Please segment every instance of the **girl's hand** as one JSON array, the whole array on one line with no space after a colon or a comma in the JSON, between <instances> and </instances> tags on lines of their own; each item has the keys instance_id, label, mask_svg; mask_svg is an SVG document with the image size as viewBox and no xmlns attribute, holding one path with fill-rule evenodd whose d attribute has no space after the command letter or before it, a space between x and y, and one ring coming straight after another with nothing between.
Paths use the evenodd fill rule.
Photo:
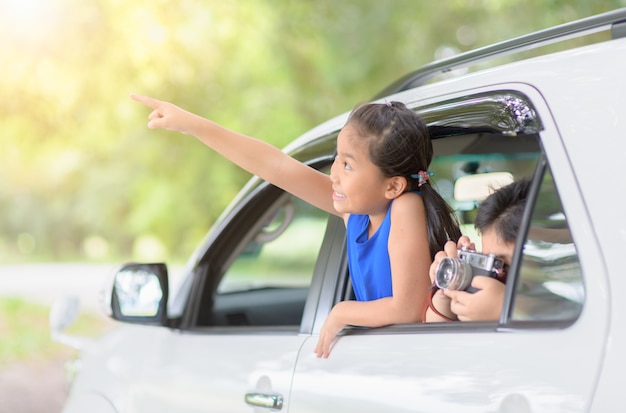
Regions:
<instances>
[{"instance_id":1,"label":"girl's hand","mask_svg":"<svg viewBox=\"0 0 626 413\"><path fill-rule=\"evenodd\" d=\"M336 306L330 313L325 321L320 333L319 339L314 351L319 359L319 357L327 358L329 355L331 346L337 335L346 325L336 320L335 313Z\"/></svg>"},{"instance_id":2,"label":"girl's hand","mask_svg":"<svg viewBox=\"0 0 626 413\"><path fill-rule=\"evenodd\" d=\"M192 127L197 116L180 108L173 104L148 97L135 94L131 94L132 99L154 109L149 115L148 127L152 129L159 128L179 132L186 134L192 134Z\"/></svg>"}]
</instances>

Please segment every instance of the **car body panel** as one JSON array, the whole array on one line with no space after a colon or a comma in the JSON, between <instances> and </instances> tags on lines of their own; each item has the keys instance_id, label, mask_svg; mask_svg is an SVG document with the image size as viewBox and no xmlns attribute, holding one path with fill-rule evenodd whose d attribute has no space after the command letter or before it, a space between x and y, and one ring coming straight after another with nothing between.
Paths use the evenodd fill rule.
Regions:
<instances>
[{"instance_id":1,"label":"car body panel","mask_svg":"<svg viewBox=\"0 0 626 413\"><path fill-rule=\"evenodd\" d=\"M169 326L124 325L84 349L81 356L83 367L73 386L64 413L81 413L88 399L117 412L151 412L250 411L243 398L250 393L283 395L282 411L293 413L340 411L379 412L524 412L539 411L560 412L613 411L620 401L616 387L626 363L621 349L626 348L626 305L617 295L626 288L620 254L626 240L626 220L622 219L626 193L621 169L626 163L626 106L623 102L626 90L626 39L618 39L503 65L405 91L384 98L406 102L411 108L443 107L455 101L512 92L528 99L538 116L537 133L566 217L584 278L584 304L579 316L568 323L514 323L504 313L500 322L415 324L391 326L375 329L348 328L338 337L328 359L318 359L313 352L322 325L333 304L346 298L350 288L346 277L345 234L341 220L331 217L318 258L300 326L274 328L197 326L198 312L202 310L207 278L228 262L215 259L237 247L237 237L247 236L238 221L268 185L254 177L215 224L187 264L182 285L168 303ZM328 162L332 157L333 140L350 115L346 112L314 128L285 148L286 153L311 164ZM502 142L516 139L514 131L502 131ZM508 299L514 298L513 284L508 286ZM271 411L256 406L254 412Z\"/></svg>"},{"instance_id":2,"label":"car body panel","mask_svg":"<svg viewBox=\"0 0 626 413\"><path fill-rule=\"evenodd\" d=\"M592 286L586 285L586 305L579 319L571 326L560 331L505 328L493 325L483 331L467 330L466 326L454 323L424 331L415 329L409 334L400 332L375 335L357 330L337 340L328 360L318 360L313 354L315 337L307 340L300 355L294 377L290 412L327 411L349 401L350 410L364 412L396 411L467 412L504 411L532 406L533 411L587 411L596 381L600 372L608 330L607 279L604 275L603 259L594 237L574 230L589 228L592 224L585 208L568 211L567 215L579 223L572 231L577 245L586 252L581 255L584 274L597 274ZM542 143L553 160L560 166L553 170L558 186L562 183L569 189L562 192L564 205L584 206L583 198L575 185L569 186L575 179L557 129L550 117L550 110L537 90L525 84L510 84L482 85L476 90L467 89L462 93L470 95L489 90L517 90L529 97L541 117L544 129L541 133ZM420 93L420 98L430 102L428 94ZM411 101L411 96L402 95L402 100ZM564 368L571 372L564 376Z\"/></svg>"},{"instance_id":3,"label":"car body panel","mask_svg":"<svg viewBox=\"0 0 626 413\"><path fill-rule=\"evenodd\" d=\"M238 334L230 332L226 334L212 333L208 334L182 333L174 331L162 331L152 344L145 358L146 363L141 375L131 389L133 397L122 411L148 411L156 413L177 411L194 412L218 411L223 412L239 412L247 408L244 402L244 393L274 393L288 397L297 352L304 338L299 336L297 332L257 335L246 333ZM237 360L232 359L231 354L238 354Z\"/></svg>"},{"instance_id":4,"label":"car body panel","mask_svg":"<svg viewBox=\"0 0 626 413\"><path fill-rule=\"evenodd\" d=\"M81 370L81 379L74 384L71 393L81 396L69 398L71 402L66 405L64 412L84 412L86 403L99 399L112 410L103 411L129 412L142 411L157 413L177 411L194 412L218 411L223 412L238 412L248 408L244 402L244 393L263 392L284 395L286 405L297 353L306 337L300 335L295 331L276 330L274 334L266 331L259 335L243 331L239 333L212 331L207 334L137 326L125 326L110 333L97 345L85 350L81 362L87 366ZM234 353L239 355L236 362L229 355ZM109 381L115 377L115 384Z\"/></svg>"},{"instance_id":5,"label":"car body panel","mask_svg":"<svg viewBox=\"0 0 626 413\"><path fill-rule=\"evenodd\" d=\"M529 404L534 411L552 411L575 412L586 411L597 375L601 338L585 343L578 338L582 331L586 331L589 322L579 321L575 327L555 334L554 331L492 332L461 331L453 328L419 334L398 334L367 336L343 336L336 343L329 358L324 360L317 359L313 353L315 338L308 339L302 350L294 376L290 412L318 412L344 408L348 411L371 412L391 411L398 412L470 412L505 411L507 404L519 408ZM565 367L569 373L563 374Z\"/></svg>"}]
</instances>

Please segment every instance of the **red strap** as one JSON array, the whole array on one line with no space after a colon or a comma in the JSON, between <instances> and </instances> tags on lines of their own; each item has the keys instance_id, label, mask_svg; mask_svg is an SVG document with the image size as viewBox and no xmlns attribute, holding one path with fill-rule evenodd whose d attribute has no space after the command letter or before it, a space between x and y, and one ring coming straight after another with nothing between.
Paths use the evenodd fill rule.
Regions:
<instances>
[{"instance_id":1,"label":"red strap","mask_svg":"<svg viewBox=\"0 0 626 413\"><path fill-rule=\"evenodd\" d=\"M427 300L422 312L422 322L426 322L426 314L429 307L437 315L443 318L448 321L457 321L439 312L432 303L432 299L439 289L436 285L432 285L430 294L428 294Z\"/></svg>"}]
</instances>

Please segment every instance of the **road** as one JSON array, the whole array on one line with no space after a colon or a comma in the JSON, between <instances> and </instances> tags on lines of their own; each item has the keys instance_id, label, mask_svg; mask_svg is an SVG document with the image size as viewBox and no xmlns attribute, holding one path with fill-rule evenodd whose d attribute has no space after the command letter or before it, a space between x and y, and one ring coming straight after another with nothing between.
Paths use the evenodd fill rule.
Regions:
<instances>
[{"instance_id":1,"label":"road","mask_svg":"<svg viewBox=\"0 0 626 413\"><path fill-rule=\"evenodd\" d=\"M119 264L52 263L51 263L31 264L0 265L0 297L18 297L29 301L51 306L58 299L68 296L75 296L79 298L81 305L81 311L102 314L100 303L100 293L104 285L111 285L114 272L119 268ZM172 293L182 273L183 266L171 265L169 269L170 281L170 293Z\"/></svg>"},{"instance_id":2,"label":"road","mask_svg":"<svg viewBox=\"0 0 626 413\"><path fill-rule=\"evenodd\" d=\"M0 297L17 297L28 301L50 306L57 300L67 296L77 296L81 304L81 312L86 312L105 317L100 306L100 292L103 286L112 282L112 276L119 266L118 264L69 264L52 263L48 264L0 265ZM66 398L69 387L64 371L64 360L51 360L47 362L32 362L28 361L0 366L0 413L59 413ZM172 266L171 271L174 281L182 272L182 267ZM3 328L0 322L0 333Z\"/></svg>"},{"instance_id":3,"label":"road","mask_svg":"<svg viewBox=\"0 0 626 413\"><path fill-rule=\"evenodd\" d=\"M100 299L99 294L102 287L110 278L119 265L108 264L48 264L39 264L0 265L0 296L9 297L19 297L28 301L40 303L46 305L51 305L57 300L66 296L73 295L80 299L82 311L93 312L100 312Z\"/></svg>"},{"instance_id":4,"label":"road","mask_svg":"<svg viewBox=\"0 0 626 413\"><path fill-rule=\"evenodd\" d=\"M79 297L81 304L81 312L86 312L105 317L100 307L99 292L104 284L112 276L118 265L104 264L26 264L24 265L0 265L0 297L17 297L28 301L50 306L57 300L69 295ZM69 384L66 379L64 371L64 360L52 360L44 362L27 361L0 366L0 413L59 413L66 398Z\"/></svg>"}]
</instances>

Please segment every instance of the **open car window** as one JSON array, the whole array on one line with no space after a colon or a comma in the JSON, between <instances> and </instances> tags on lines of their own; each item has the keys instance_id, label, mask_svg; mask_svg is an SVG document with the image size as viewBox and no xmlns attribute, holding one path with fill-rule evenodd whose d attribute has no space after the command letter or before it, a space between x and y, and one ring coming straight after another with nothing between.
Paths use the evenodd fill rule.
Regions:
<instances>
[{"instance_id":1,"label":"open car window","mask_svg":"<svg viewBox=\"0 0 626 413\"><path fill-rule=\"evenodd\" d=\"M456 153L438 157L433 162L434 175L441 177L436 182L436 187L448 202L457 212L463 233L475 242L477 250L481 250L480 236L473 227L481 196L477 194L475 200L459 198L454 183L473 174L493 174L497 172L507 172L513 181L523 177L535 179L533 193L529 198L522 236L518 241L523 246L519 250L520 257L514 281L509 275L508 283L514 282L514 291L503 307L511 310L510 315L502 319L505 323L519 327L526 325L530 327L537 326L540 321L543 325L570 324L577 319L582 309L585 294L581 268L566 216L550 169L543 155L539 142L539 135L511 138L500 136L476 138L474 143ZM510 152L502 151L505 146L488 144L495 139L510 139ZM470 136L458 136L445 143L445 147L453 148L454 140L462 141ZM491 152L486 148L498 148ZM512 141L522 138L516 144Z\"/></svg>"},{"instance_id":2,"label":"open car window","mask_svg":"<svg viewBox=\"0 0 626 413\"><path fill-rule=\"evenodd\" d=\"M509 278L508 283L514 283L514 290L503 307L511 312L503 321L509 325L534 327L538 325L553 326L570 324L577 319L581 312L585 296L583 278L576 248L573 241L566 216L550 169L540 147L538 135L530 135L513 144L519 137L510 138L501 136L475 138L474 143L457 152L437 157L433 162L437 188L447 201L457 212L463 233L475 242L477 250L481 250L480 235L474 230L474 223L481 196L477 194L475 199L459 197L454 185L459 179L481 174L508 173L513 181L526 176L535 180L527 208L523 231L518 241L522 247L518 250L519 257L515 279ZM469 140L471 136L457 136L446 142L447 137L442 139L443 147L454 152L455 141ZM509 139L511 151L502 151L505 146L488 144L495 139ZM495 148L491 153L488 148Z\"/></svg>"},{"instance_id":3,"label":"open car window","mask_svg":"<svg viewBox=\"0 0 626 413\"><path fill-rule=\"evenodd\" d=\"M514 137L504 136L498 134L480 133L441 138L434 141L435 155L430 168L434 173L433 180L433 186L456 212L463 234L468 236L476 245L477 250L481 251L480 235L476 232L474 225L478 206L490 188L476 188L476 193L459 196L458 189L455 185L459 180L485 174L493 175L506 174L513 180L532 177L535 172L541 153L538 135L522 135Z\"/></svg>"},{"instance_id":4,"label":"open car window","mask_svg":"<svg viewBox=\"0 0 626 413\"><path fill-rule=\"evenodd\" d=\"M273 288L304 288L309 286L324 232L328 215L297 198L292 196L285 196L284 201L280 202L264 220L261 226L227 270L217 289L218 295L250 290Z\"/></svg>"}]
</instances>

